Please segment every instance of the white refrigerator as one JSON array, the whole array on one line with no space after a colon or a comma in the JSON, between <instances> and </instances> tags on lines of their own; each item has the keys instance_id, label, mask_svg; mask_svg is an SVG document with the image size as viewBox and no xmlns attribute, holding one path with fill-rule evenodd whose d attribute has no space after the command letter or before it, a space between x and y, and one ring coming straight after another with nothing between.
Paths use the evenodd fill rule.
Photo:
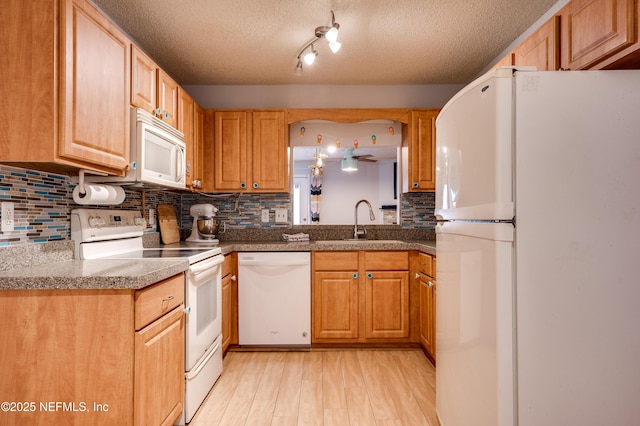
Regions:
<instances>
[{"instance_id":1,"label":"white refrigerator","mask_svg":"<svg viewBox=\"0 0 640 426\"><path fill-rule=\"evenodd\" d=\"M640 71L596 71L542 72L505 68L490 72L467 86L447 103L437 120L436 220L437 255L436 408L442 426L640 425Z\"/></svg>"}]
</instances>

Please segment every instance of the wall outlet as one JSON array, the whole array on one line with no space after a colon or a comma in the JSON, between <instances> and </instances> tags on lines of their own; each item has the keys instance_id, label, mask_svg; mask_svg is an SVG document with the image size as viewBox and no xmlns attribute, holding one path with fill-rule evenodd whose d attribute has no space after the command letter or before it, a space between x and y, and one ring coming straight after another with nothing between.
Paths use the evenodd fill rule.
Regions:
<instances>
[{"instance_id":1,"label":"wall outlet","mask_svg":"<svg viewBox=\"0 0 640 426\"><path fill-rule=\"evenodd\" d=\"M10 232L14 230L14 202L1 202L1 232Z\"/></svg>"},{"instance_id":2,"label":"wall outlet","mask_svg":"<svg viewBox=\"0 0 640 426\"><path fill-rule=\"evenodd\" d=\"M149 226L154 227L155 227L156 223L156 220L155 209L149 209L148 212L148 220Z\"/></svg>"},{"instance_id":3,"label":"wall outlet","mask_svg":"<svg viewBox=\"0 0 640 426\"><path fill-rule=\"evenodd\" d=\"M275 212L275 221L279 223L285 223L288 221L287 216L287 210L285 209L276 209Z\"/></svg>"},{"instance_id":4,"label":"wall outlet","mask_svg":"<svg viewBox=\"0 0 640 426\"><path fill-rule=\"evenodd\" d=\"M266 223L270 222L269 221L269 211L268 209L265 209L261 210L261 222Z\"/></svg>"}]
</instances>

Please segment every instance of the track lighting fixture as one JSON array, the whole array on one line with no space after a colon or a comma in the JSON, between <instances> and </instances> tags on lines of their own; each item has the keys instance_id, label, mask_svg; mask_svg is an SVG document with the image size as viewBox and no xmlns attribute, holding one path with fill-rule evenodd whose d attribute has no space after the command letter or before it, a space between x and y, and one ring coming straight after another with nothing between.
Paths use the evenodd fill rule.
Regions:
<instances>
[{"instance_id":1,"label":"track lighting fixture","mask_svg":"<svg viewBox=\"0 0 640 426\"><path fill-rule=\"evenodd\" d=\"M298 51L297 58L297 64L294 73L297 75L301 75L303 70L303 60L308 66L313 64L318 53L314 48L314 43L324 38L332 52L335 53L340 49L341 45L337 40L339 32L340 25L335 22L335 16L333 11L331 11L331 22L329 26L320 26L315 29L315 36L309 41Z\"/></svg>"}]
</instances>

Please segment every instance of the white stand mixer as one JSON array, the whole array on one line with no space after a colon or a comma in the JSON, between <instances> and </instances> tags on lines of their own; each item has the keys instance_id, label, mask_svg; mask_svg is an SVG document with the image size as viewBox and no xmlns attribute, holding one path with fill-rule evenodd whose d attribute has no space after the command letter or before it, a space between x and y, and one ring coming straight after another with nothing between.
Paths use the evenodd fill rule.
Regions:
<instances>
[{"instance_id":1,"label":"white stand mixer","mask_svg":"<svg viewBox=\"0 0 640 426\"><path fill-rule=\"evenodd\" d=\"M220 241L214 237L218 229L218 223L214 219L217 208L210 204L195 204L190 207L190 213L193 217L193 223L191 235L185 239L188 242L216 244Z\"/></svg>"}]
</instances>

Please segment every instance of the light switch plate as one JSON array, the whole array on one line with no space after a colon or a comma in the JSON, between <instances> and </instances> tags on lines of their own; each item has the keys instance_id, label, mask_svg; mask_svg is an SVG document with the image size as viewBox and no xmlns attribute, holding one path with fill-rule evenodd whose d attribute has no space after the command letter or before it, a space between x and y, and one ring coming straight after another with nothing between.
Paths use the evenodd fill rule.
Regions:
<instances>
[{"instance_id":1,"label":"light switch plate","mask_svg":"<svg viewBox=\"0 0 640 426\"><path fill-rule=\"evenodd\" d=\"M269 221L269 210L267 209L262 209L261 212L261 221L264 223L268 223Z\"/></svg>"},{"instance_id":2,"label":"light switch plate","mask_svg":"<svg viewBox=\"0 0 640 426\"><path fill-rule=\"evenodd\" d=\"M285 209L276 209L275 212L275 221L279 223L287 222L287 210Z\"/></svg>"},{"instance_id":3,"label":"light switch plate","mask_svg":"<svg viewBox=\"0 0 640 426\"><path fill-rule=\"evenodd\" d=\"M10 232L14 230L14 202L1 202L1 232Z\"/></svg>"}]
</instances>

